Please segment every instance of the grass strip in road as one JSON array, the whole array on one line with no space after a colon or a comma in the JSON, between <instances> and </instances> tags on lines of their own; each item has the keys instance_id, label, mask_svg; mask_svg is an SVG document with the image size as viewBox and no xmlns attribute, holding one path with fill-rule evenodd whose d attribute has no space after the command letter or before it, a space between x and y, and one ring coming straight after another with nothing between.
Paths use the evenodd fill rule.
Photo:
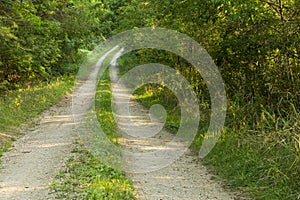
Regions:
<instances>
[{"instance_id":1,"label":"grass strip in road","mask_svg":"<svg viewBox=\"0 0 300 200\"><path fill-rule=\"evenodd\" d=\"M118 130L117 125L112 112L111 102L112 98L112 93L110 87L110 82L109 71L107 70L103 73L102 77L99 78L95 100L95 106L97 114L98 121L100 124L103 131L107 136L110 140L112 142L116 145L118 145Z\"/></svg>"},{"instance_id":2,"label":"grass strip in road","mask_svg":"<svg viewBox=\"0 0 300 200\"><path fill-rule=\"evenodd\" d=\"M64 76L51 81L50 83L42 83L34 86L13 91L10 91L5 94L0 94L0 155L7 150L10 146L12 141L16 140L20 135L20 126L26 127L35 125L30 119L39 115L43 111L47 109L52 105L60 101L64 96L69 91L73 88L74 82L73 77L69 76L68 77Z\"/></svg>"},{"instance_id":3,"label":"grass strip in road","mask_svg":"<svg viewBox=\"0 0 300 200\"><path fill-rule=\"evenodd\" d=\"M81 147L78 147L73 150L74 155L67 161L64 169L60 171L51 187L51 188L55 193L56 199L78 199L101 200L121 200L119 199L128 200L135 199L134 188L131 181L126 177L122 171L115 169L103 164L97 159L89 152Z\"/></svg>"},{"instance_id":4,"label":"grass strip in road","mask_svg":"<svg viewBox=\"0 0 300 200\"><path fill-rule=\"evenodd\" d=\"M124 172L105 165L91 153L84 149L82 146L78 145L78 147L73 150L74 155L67 161L66 166L57 176L51 187L54 191L57 199L81 199L118 200L122 199L124 200L135 199L135 191L131 180L125 176ZM114 119L111 107L111 94L109 76L108 70L106 70L98 82L95 105L97 112L97 117L103 131L112 142L116 145L118 145L118 136L117 125Z\"/></svg>"}]
</instances>

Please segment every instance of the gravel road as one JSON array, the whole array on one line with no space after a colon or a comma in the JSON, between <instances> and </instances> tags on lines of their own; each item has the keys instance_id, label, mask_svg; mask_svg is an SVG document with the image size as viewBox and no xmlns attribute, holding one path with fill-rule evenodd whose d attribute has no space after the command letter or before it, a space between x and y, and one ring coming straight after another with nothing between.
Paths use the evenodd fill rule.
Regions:
<instances>
[{"instance_id":1,"label":"gravel road","mask_svg":"<svg viewBox=\"0 0 300 200\"><path fill-rule=\"evenodd\" d=\"M167 200L187 199L191 200L202 199L235 199L233 194L226 191L222 188L222 183L217 181L213 177L202 164L198 157L193 155L188 149L180 158L165 162L165 156L161 157L153 152L166 149L166 145L171 141L174 136L163 129L158 134L149 136L148 132L140 131L145 124L149 127L149 123L155 132L157 127L162 126L161 122L150 115L146 109L134 101L130 101L130 116L125 116L120 115L117 119L120 128L123 132L121 142L124 152L124 161L128 167L129 171L128 176L133 179L133 182L137 190L138 199L143 199L156 200L160 199ZM5 153L2 159L0 174L0 199L6 200L15 199L26 200L54 199L49 188L52 181L63 165L64 161L71 155L72 143L75 139L74 120L72 116L71 103L71 97L69 96L58 104L53 106L39 117L38 124L30 130L25 131L24 136L15 142L11 151ZM117 68L113 66L111 71L114 77L112 81L112 85L113 95L115 103L122 101L122 98L127 95L125 85L117 82ZM124 132L126 129L130 132L135 132L135 136L140 133L140 137L127 136ZM155 168L146 172L149 166L157 166L157 162L159 167ZM146 152L148 156L138 158L134 155L144 155ZM174 144L180 146L180 141ZM119 108L122 109L122 104L119 104ZM161 162L165 167L160 166ZM129 119L132 123L127 123ZM172 151L166 151L172 154Z\"/></svg>"}]
</instances>

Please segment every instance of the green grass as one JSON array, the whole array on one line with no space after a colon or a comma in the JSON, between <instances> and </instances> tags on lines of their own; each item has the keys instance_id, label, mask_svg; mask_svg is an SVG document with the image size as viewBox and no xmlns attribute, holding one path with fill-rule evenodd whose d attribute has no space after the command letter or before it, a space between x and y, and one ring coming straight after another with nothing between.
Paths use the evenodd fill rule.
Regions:
<instances>
[{"instance_id":1,"label":"green grass","mask_svg":"<svg viewBox=\"0 0 300 200\"><path fill-rule=\"evenodd\" d=\"M299 141L300 137L299 111L295 111L290 113L284 118L279 118L275 119L267 118L263 115L260 127L253 132L246 128L242 129L232 126L224 131L223 137L217 144L210 154L205 159L206 163L210 166L233 187L241 189L252 195L256 199L300 199L300 152L299 154L300 145ZM273 116L268 114L266 116Z\"/></svg>"},{"instance_id":2,"label":"green grass","mask_svg":"<svg viewBox=\"0 0 300 200\"><path fill-rule=\"evenodd\" d=\"M215 172L226 180L232 187L240 189L252 195L253 198L258 199L296 199L300 196L299 189L300 188L299 181L299 161L297 166L293 166L295 158L289 150L278 146L271 150L261 141L262 138L257 137L256 140L253 136L247 139L243 137L225 136L215 147L205 160L205 161Z\"/></svg>"},{"instance_id":3,"label":"green grass","mask_svg":"<svg viewBox=\"0 0 300 200\"><path fill-rule=\"evenodd\" d=\"M71 90L74 84L73 77L61 77L53 80L49 83L43 83L36 85L33 87L25 88L13 91L10 91L5 94L0 95L0 155L7 150L10 146L12 141L16 140L20 135L20 126L28 126L33 125L30 119L39 115L43 111L47 109L52 105L60 101L67 92Z\"/></svg>"},{"instance_id":4,"label":"green grass","mask_svg":"<svg viewBox=\"0 0 300 200\"><path fill-rule=\"evenodd\" d=\"M126 177L122 171L114 169L108 166L103 164L90 153L79 146L73 150L74 155L67 161L66 166L57 176L51 187L54 191L57 199L78 199L101 200L116 200L125 199L123 200L135 199L134 188L131 181Z\"/></svg>"},{"instance_id":5,"label":"green grass","mask_svg":"<svg viewBox=\"0 0 300 200\"><path fill-rule=\"evenodd\" d=\"M110 89L109 72L107 69L103 74L103 75L98 82L97 91L95 101L95 105L97 112L97 117L103 131L113 143L117 145L118 143L118 134L117 125L114 119L114 117L112 111L111 104L112 94Z\"/></svg>"}]
</instances>

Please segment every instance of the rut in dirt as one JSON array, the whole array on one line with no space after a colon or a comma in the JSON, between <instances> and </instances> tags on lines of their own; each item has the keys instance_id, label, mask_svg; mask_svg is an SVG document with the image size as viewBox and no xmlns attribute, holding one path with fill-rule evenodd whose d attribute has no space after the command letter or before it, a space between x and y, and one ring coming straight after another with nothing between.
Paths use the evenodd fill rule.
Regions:
<instances>
[{"instance_id":1,"label":"rut in dirt","mask_svg":"<svg viewBox=\"0 0 300 200\"><path fill-rule=\"evenodd\" d=\"M118 79L118 67L114 60L110 65L111 88L113 96L113 101L116 113L115 115L121 134L121 144L124 152L123 155L124 163L127 165L128 175L132 180L137 190L138 199L147 200L157 200L161 199L166 200L180 200L185 199L194 200L209 199L207 200L216 199L222 200L229 199L235 199L235 195L223 189L222 182L218 182L207 170L196 155L192 154L188 148L183 155L178 159L169 158L173 162L166 162L158 152L170 152L169 157L174 155L168 145L173 139L174 135L163 129L156 134L151 136L151 131L155 132L163 126L161 121L152 116L144 107L137 103L128 91L127 86ZM128 99L132 99L129 103L129 113L123 108ZM176 145L181 146L180 141ZM174 153L179 153L175 149ZM137 155L144 156L142 158ZM163 157L166 158L166 153Z\"/></svg>"}]
</instances>

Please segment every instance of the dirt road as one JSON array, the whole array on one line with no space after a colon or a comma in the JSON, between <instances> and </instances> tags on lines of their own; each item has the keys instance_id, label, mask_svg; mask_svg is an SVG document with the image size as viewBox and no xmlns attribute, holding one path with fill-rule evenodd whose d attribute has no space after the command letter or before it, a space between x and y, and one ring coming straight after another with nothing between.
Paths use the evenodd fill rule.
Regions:
<instances>
[{"instance_id":1,"label":"dirt road","mask_svg":"<svg viewBox=\"0 0 300 200\"><path fill-rule=\"evenodd\" d=\"M131 171L128 175L132 178L138 193L138 199L162 199L166 200L171 199L223 199L233 199L233 195L225 191L221 188L221 183L215 181L198 159L187 150L179 159L172 160L171 164L164 163L166 167L161 169L159 167L151 172L144 172L148 167L164 161L159 159L159 155L150 153L156 150L165 150L167 144L171 141L174 136L163 129L160 133L152 136L142 130L145 124L155 129L162 126L160 120L156 120L155 117L148 115L148 111L134 101L131 101L131 112L130 116L120 116L118 120L120 129L126 129L130 132L135 132L135 136L138 134L143 133L142 137L138 137L129 136L123 133L122 143L125 153L124 161ZM49 186L65 160L71 154L72 144L76 136L74 129L74 121L72 117L71 98L69 96L60 103L52 107L41 115L38 125L32 130L28 130L23 137L14 143L12 150L3 155L0 174L0 199L6 200L13 199L28 199L32 200L49 199L54 199L49 190ZM122 100L123 97L127 95L125 86L117 83L114 79L112 86L114 93L115 103ZM149 151L151 156L145 157L142 156L138 159L131 155L143 155ZM135 123L122 123L122 117ZM112 74L116 77L117 72L116 68L112 68ZM139 171L140 170L144 173L133 173ZM122 109L122 104L119 104L119 108ZM175 145L181 146L179 142ZM91 87L86 87L88 91ZM167 151L169 154L173 151Z\"/></svg>"}]
</instances>

